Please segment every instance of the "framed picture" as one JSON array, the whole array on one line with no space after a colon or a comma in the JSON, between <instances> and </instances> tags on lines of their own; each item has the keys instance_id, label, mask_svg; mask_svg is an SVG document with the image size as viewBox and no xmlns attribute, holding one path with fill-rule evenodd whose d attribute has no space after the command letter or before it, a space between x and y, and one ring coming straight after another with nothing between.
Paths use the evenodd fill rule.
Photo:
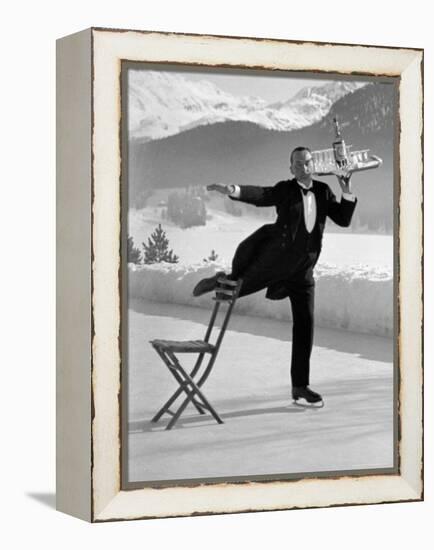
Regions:
<instances>
[{"instance_id":1,"label":"framed picture","mask_svg":"<svg viewBox=\"0 0 434 550\"><path fill-rule=\"evenodd\" d=\"M102 29L92 29L58 40L57 72L58 196L57 508L92 522L117 520L419 500L423 499L422 228L423 50Z\"/></svg>"}]
</instances>

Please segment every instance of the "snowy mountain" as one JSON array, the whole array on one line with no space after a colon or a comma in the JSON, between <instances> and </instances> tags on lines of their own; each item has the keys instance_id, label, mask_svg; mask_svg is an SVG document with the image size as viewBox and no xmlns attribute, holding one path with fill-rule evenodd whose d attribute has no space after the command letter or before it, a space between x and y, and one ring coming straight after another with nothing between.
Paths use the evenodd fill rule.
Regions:
<instances>
[{"instance_id":1,"label":"snowy mountain","mask_svg":"<svg viewBox=\"0 0 434 550\"><path fill-rule=\"evenodd\" d=\"M229 121L238 121L251 122L269 130L288 131L308 126L323 118L329 111L334 102L365 84L356 82L334 82L319 86L303 88L293 97L284 102L269 104L260 98L252 96L241 97L232 95L220 89L214 84L206 80L191 81L181 74L158 71L129 70L128 122L130 139L138 139L148 141L175 135L195 127Z\"/></svg>"},{"instance_id":2,"label":"snowy mountain","mask_svg":"<svg viewBox=\"0 0 434 550\"><path fill-rule=\"evenodd\" d=\"M330 147L335 137L332 116L338 116L346 143L356 149L368 148L383 159L383 166L377 170L357 173L353 178L358 196L360 200L354 217L354 226L374 228L376 224L387 232L391 230L394 212L392 199L393 193L395 86L381 83L375 83L347 94L335 102L326 116L316 123L289 132L270 130L252 122L242 121L230 121L199 126L166 138L157 140L131 140L129 147L128 171L130 206L141 209L151 191L175 187L202 186L217 182L257 185L271 185L280 180L289 177L289 150L300 145L307 145L314 149ZM335 178L330 177L326 180L340 196L340 191Z\"/></svg>"},{"instance_id":3,"label":"snowy mountain","mask_svg":"<svg viewBox=\"0 0 434 550\"><path fill-rule=\"evenodd\" d=\"M331 128L333 117L337 116L340 122L341 128L347 136L357 143L363 142L363 136L384 135L393 131L394 112L397 107L394 87L390 85L380 84L373 84L358 91L356 95L347 95L332 105L330 111L320 122L318 126L321 130Z\"/></svg>"},{"instance_id":4,"label":"snowy mountain","mask_svg":"<svg viewBox=\"0 0 434 550\"><path fill-rule=\"evenodd\" d=\"M336 81L319 86L310 87L306 87L302 89L294 96L285 102L277 102L268 106L277 110L281 116L286 116L289 120L298 121L296 128L289 128L290 130L297 129L310 125L322 119L330 110L334 103L343 97L366 85L365 83Z\"/></svg>"}]
</instances>

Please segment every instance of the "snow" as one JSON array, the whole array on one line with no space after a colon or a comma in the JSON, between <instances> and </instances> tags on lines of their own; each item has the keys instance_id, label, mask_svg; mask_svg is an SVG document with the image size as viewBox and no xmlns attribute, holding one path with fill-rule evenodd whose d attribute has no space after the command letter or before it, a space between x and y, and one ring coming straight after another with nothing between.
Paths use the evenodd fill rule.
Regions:
<instances>
[{"instance_id":1,"label":"snow","mask_svg":"<svg viewBox=\"0 0 434 550\"><path fill-rule=\"evenodd\" d=\"M288 131L311 125L325 116L334 102L348 93L352 92L365 84L356 82L336 82L309 88L284 102L270 104L258 97L232 95L220 89L214 84L206 80L194 81L180 73L173 72L142 70L129 70L129 125L130 138L151 139L160 139L198 126L227 121L246 121L254 123L271 130Z\"/></svg>"},{"instance_id":2,"label":"snow","mask_svg":"<svg viewBox=\"0 0 434 550\"><path fill-rule=\"evenodd\" d=\"M291 316L288 300L270 301L265 299L265 291L238 300L213 371L204 388L205 394L225 422L221 426L207 415L201 416L189 405L173 430L166 432L167 416L152 424L151 419L176 389L176 383L149 343L153 339L203 339L213 303L210 294L194 299L192 290L197 282L221 269L228 271L236 245L268 220L246 215L238 218L220 210L208 208L210 218L205 226L182 229L165 220L162 224L169 240L169 245L180 258L179 264L128 265L128 475L130 481L228 478L330 472L361 471L393 468L394 461L393 280L393 237L382 235L325 232L320 262L316 268L315 335L311 363L311 386L325 397L325 407L319 410L305 410L293 405L290 396ZM138 247L161 221L161 209L150 207L129 212L128 231ZM218 254L217 262L203 263L213 248ZM190 356L182 354L182 362L188 368L192 365Z\"/></svg>"},{"instance_id":3,"label":"snow","mask_svg":"<svg viewBox=\"0 0 434 550\"><path fill-rule=\"evenodd\" d=\"M180 257L179 264L128 265L128 473L130 481L228 478L330 472L361 471L392 468L394 459L393 295L393 240L392 236L345 233L325 233L320 261L316 269L315 336L311 364L311 386L325 397L325 408L318 410L305 410L293 405L290 398L291 314L288 300L272 301L265 299L265 291L238 300L213 371L204 388L205 394L225 422L221 426L208 416L201 416L189 405L173 431L166 431L167 415L154 424L150 420L176 389L176 383L148 342L153 339L203 339L213 303L211 293L195 299L191 292L197 282L221 269L228 271L232 256L238 243L267 221L247 215L238 218L220 210L208 208L210 217L205 226L182 229L166 221L162 222L171 247ZM157 207L129 211L128 230L139 247L161 220L161 212ZM203 263L213 248L219 256L217 262ZM182 354L183 366L192 367L191 358Z\"/></svg>"},{"instance_id":4,"label":"snow","mask_svg":"<svg viewBox=\"0 0 434 550\"><path fill-rule=\"evenodd\" d=\"M340 233L326 233L323 239L323 249L315 273L317 288L315 300L315 319L318 326L341 329L390 337L393 333L393 237L387 235ZM230 271L231 260L238 244L264 223L271 222L252 216L235 217L225 212L214 209L208 210L211 215L205 226L182 229L165 220L161 221L161 209L149 207L140 210L129 210L128 232L133 238L136 246L140 248L142 242L146 242L158 223L162 223L163 228L169 240L169 246L180 259L180 263L143 266L129 266L129 298L142 298L147 300L206 308L210 308L210 295L194 299L191 293L196 283L202 278L213 275L216 270ZM237 311L243 315L286 320L291 319L287 300L277 302L264 299L265 291L238 300ZM218 255L217 261L209 264L203 263L213 248Z\"/></svg>"},{"instance_id":5,"label":"snow","mask_svg":"<svg viewBox=\"0 0 434 550\"><path fill-rule=\"evenodd\" d=\"M389 271L384 269L364 267L338 267L323 263L318 265L315 273L316 285L315 321L318 326L341 329L363 333L391 337L393 333L393 280ZM192 290L200 279L211 276L218 270L229 271L229 265L221 262L213 262L208 265L200 264L169 264L165 263L139 266L129 264L128 294L130 300L137 298L160 303L186 305L209 309L211 305L211 293L198 298L192 297ZM265 291L239 299L236 306L237 314L281 320L291 319L288 300L272 301L265 299Z\"/></svg>"},{"instance_id":6,"label":"snow","mask_svg":"<svg viewBox=\"0 0 434 550\"><path fill-rule=\"evenodd\" d=\"M132 236L136 246L140 248L142 242L145 242L160 222L168 237L170 246L179 257L181 262L185 264L191 264L200 262L209 256L213 248L222 262L229 264L239 243L262 225L266 223L272 223L274 219L267 219L246 215L235 217L221 210L207 207L209 218L205 226L200 226L183 229L166 220L161 220L161 208L147 207L140 210L130 209L128 216L128 234ZM379 268L389 271L392 275L393 261L393 237L389 235L367 234L353 234L350 230L340 233L331 233L326 230L323 240L323 247L320 260L328 264L333 264L339 267L366 268Z\"/></svg>"},{"instance_id":7,"label":"snow","mask_svg":"<svg viewBox=\"0 0 434 550\"><path fill-rule=\"evenodd\" d=\"M164 417L156 424L149 421L178 386L149 343L154 338L187 340L203 338L212 306L211 293L195 299L191 292L198 281L220 270L229 271L232 257L238 244L261 225L272 220L245 215L238 219L225 212L207 208L209 217L205 226L182 229L162 219L162 207L129 211L128 232L139 249L161 222L169 240L169 246L180 259L178 264L128 265L128 403L128 475L130 481L229 478L233 476L266 476L303 473L338 472L392 468L394 463L393 288L393 240L390 236L326 232L320 262L316 268L315 343L312 355L311 386L324 395L326 406L320 410L306 410L292 405L290 397L291 315L288 300L268 301L264 291L238 300L212 375L202 389L223 418L225 424L219 425L208 415L200 416L190 405L173 431L164 431L168 418ZM269 104L259 97L241 97L225 92L207 80L193 81L176 72L130 70L129 75L129 138L145 141L164 138L198 126L228 121L247 121L268 129L288 131L308 126L323 118L336 100L364 84L338 82L306 88L287 101ZM213 249L219 255L216 262L204 262ZM190 368L192 359L183 354L182 361Z\"/></svg>"},{"instance_id":8,"label":"snow","mask_svg":"<svg viewBox=\"0 0 434 550\"><path fill-rule=\"evenodd\" d=\"M311 386L323 395L326 406L318 410L306 410L293 405L290 396L289 368L291 349L291 328L286 322L233 315L212 373L202 390L225 422L220 425L207 415L200 417L191 406L186 409L175 427L170 432L164 429L169 419L167 415L154 424L149 421L178 386L148 341L155 338L180 339L203 338L210 312L195 308L150 302L135 298L130 300L128 322L128 461L130 481L207 478L293 474L304 472L325 472L391 468L393 464L393 340L328 329L317 329L311 364ZM187 355L181 355L184 366L191 365Z\"/></svg>"}]
</instances>

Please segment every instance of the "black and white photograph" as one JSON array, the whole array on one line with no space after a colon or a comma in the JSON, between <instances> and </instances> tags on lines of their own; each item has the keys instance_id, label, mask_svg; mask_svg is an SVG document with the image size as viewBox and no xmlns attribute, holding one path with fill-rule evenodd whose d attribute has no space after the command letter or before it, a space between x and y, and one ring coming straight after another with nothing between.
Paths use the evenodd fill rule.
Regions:
<instances>
[{"instance_id":1,"label":"black and white photograph","mask_svg":"<svg viewBox=\"0 0 434 550\"><path fill-rule=\"evenodd\" d=\"M338 2L194 2L85 1L32 3L25 0L5 5L3 19L2 153L3 315L2 471L3 475L2 548L75 550L91 548L208 549L321 548L325 550L406 550L432 539L434 428L433 252L433 113L432 26L428 3Z\"/></svg>"},{"instance_id":2,"label":"black and white photograph","mask_svg":"<svg viewBox=\"0 0 434 550\"><path fill-rule=\"evenodd\" d=\"M398 149L397 144L397 80L392 78L218 68L122 62L122 384L123 414L122 427L123 483L125 488L168 483L289 479L397 472L397 399L396 298L395 279L397 236L396 202Z\"/></svg>"}]
</instances>

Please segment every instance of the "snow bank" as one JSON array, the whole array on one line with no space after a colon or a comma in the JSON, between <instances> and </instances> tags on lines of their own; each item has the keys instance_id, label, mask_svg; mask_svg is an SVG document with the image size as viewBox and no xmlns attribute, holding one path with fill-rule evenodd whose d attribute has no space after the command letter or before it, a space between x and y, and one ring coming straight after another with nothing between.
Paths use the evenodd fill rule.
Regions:
<instances>
[{"instance_id":1,"label":"snow bank","mask_svg":"<svg viewBox=\"0 0 434 550\"><path fill-rule=\"evenodd\" d=\"M374 268L366 266L337 267L329 264L318 264L315 272L316 286L315 321L318 326L341 329L384 336L393 336L393 278L390 270ZM210 309L212 304L209 293L196 299L192 295L192 289L200 279L213 275L217 269L228 271L228 266L217 262L206 265L157 264L140 266L129 264L129 298L141 298L155 302L179 304ZM287 300L273 301L265 299L265 291L241 298L236 305L237 314L285 320L291 320L290 308Z\"/></svg>"}]
</instances>

